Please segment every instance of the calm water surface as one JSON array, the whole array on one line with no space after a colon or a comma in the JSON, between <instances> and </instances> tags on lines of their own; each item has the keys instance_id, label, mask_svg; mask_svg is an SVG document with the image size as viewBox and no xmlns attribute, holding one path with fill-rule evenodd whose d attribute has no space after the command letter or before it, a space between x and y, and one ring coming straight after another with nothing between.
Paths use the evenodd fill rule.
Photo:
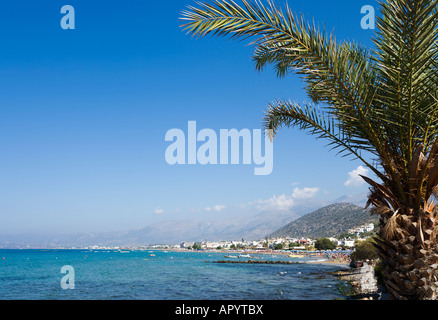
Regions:
<instances>
[{"instance_id":1,"label":"calm water surface","mask_svg":"<svg viewBox=\"0 0 438 320\"><path fill-rule=\"evenodd\" d=\"M282 300L323 300L346 299L338 290L341 281L328 273L339 270L338 266L311 264L278 265L250 264L217 264L210 261L225 260L224 253L196 252L131 251L127 252L95 250L0 250L0 299L39 300L107 300L111 299L128 300ZM70 290L61 289L61 279L66 275L60 272L64 265L70 265L74 268L75 278L75 289ZM279 260L284 259L300 261L282 256L272 257L266 255L259 255L260 259L268 259Z\"/></svg>"}]
</instances>

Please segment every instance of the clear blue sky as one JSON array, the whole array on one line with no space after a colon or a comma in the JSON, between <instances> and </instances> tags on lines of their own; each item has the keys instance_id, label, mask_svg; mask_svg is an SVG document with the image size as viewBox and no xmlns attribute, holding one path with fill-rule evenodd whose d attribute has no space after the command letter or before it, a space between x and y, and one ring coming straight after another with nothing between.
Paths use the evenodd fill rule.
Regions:
<instances>
[{"instance_id":1,"label":"clear blue sky","mask_svg":"<svg viewBox=\"0 0 438 320\"><path fill-rule=\"evenodd\" d=\"M87 1L83 0L37 1L18 1L2 2L0 14L0 233L28 233L120 230L143 227L156 221L201 218L216 215L231 216L248 203L268 203L269 199L291 199L293 192L313 188L315 197L327 199L366 191L366 186L344 186L350 172L360 166L359 162L339 157L325 146L325 142L291 129L282 130L274 143L274 172L268 176L254 176L253 165L219 166L169 166L163 158L168 144L164 139L166 131L175 127L186 130L188 120L197 121L198 129L260 129L266 105L279 97L301 102L307 98L297 75L278 80L270 69L257 73L250 58L252 50L245 42L219 38L191 39L180 27L179 15L186 5L194 5L192 0L164 1ZM289 0L290 7L326 25L327 30L333 30L339 40L355 40L370 46L373 31L360 29L361 7L367 4L376 5L374 1L362 0L349 1ZM61 7L68 4L75 8L75 30L64 30L60 27Z\"/></svg>"}]
</instances>

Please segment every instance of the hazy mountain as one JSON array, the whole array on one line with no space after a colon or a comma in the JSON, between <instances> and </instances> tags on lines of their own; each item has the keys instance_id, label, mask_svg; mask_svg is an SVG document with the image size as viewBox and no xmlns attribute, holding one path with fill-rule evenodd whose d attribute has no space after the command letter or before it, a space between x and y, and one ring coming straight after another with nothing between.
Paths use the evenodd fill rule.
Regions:
<instances>
[{"instance_id":1,"label":"hazy mountain","mask_svg":"<svg viewBox=\"0 0 438 320\"><path fill-rule=\"evenodd\" d=\"M34 247L83 246L99 245L106 246L135 246L155 244L177 244L183 241L203 241L238 240L242 239L249 240L257 240L263 238L306 214L334 202L313 199L307 202L294 206L292 210L270 210L256 211L250 214L242 215L238 212L230 218L224 218L217 216L209 220L173 220L158 222L136 230L90 233L32 236L25 235L17 236L10 236L0 235L0 248L24 247L29 246ZM344 197L334 200L338 202L350 200L358 204L365 203L366 193L352 197Z\"/></svg>"},{"instance_id":2,"label":"hazy mountain","mask_svg":"<svg viewBox=\"0 0 438 320\"><path fill-rule=\"evenodd\" d=\"M369 210L366 210L362 207L347 203L336 203L319 209L313 212L303 216L279 229L271 234L271 237L312 237L316 238L325 237L333 237L343 233L346 233L348 229L354 228L373 221L377 221L377 217L372 217Z\"/></svg>"},{"instance_id":3,"label":"hazy mountain","mask_svg":"<svg viewBox=\"0 0 438 320\"><path fill-rule=\"evenodd\" d=\"M275 230L301 216L296 213L289 211L263 211L253 215L224 220L201 221L195 220L175 220L158 222L137 230L94 233L87 233L64 235L29 236L25 235L15 236L10 236L0 235L0 248L11 248L18 247L23 248L27 246L40 248L66 246L90 246L94 245L109 246L135 246L157 244L177 244L183 241L203 241L238 240L242 239L249 240L255 240L263 238Z\"/></svg>"},{"instance_id":4,"label":"hazy mountain","mask_svg":"<svg viewBox=\"0 0 438 320\"><path fill-rule=\"evenodd\" d=\"M346 195L336 199L334 202L335 203L350 203L364 208L366 205L368 199L367 195L369 194L367 193L359 193L361 194L351 195Z\"/></svg>"}]
</instances>

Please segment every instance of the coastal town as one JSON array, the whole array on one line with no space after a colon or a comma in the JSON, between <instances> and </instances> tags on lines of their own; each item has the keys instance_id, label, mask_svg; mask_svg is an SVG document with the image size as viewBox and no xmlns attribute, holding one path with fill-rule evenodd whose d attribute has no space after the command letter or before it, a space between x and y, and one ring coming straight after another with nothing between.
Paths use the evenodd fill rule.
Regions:
<instances>
[{"instance_id":1,"label":"coastal town","mask_svg":"<svg viewBox=\"0 0 438 320\"><path fill-rule=\"evenodd\" d=\"M353 255L361 243L371 239L375 232L373 223L348 230L347 234L336 237L319 238L303 237L298 238L288 237L267 237L257 241L244 239L232 241L225 240L221 241L201 241L197 242L183 241L177 244L161 244L138 246L112 246L98 245L71 247L57 247L52 249L68 252L85 252L84 260L92 252L107 252L145 254L141 259L145 261L160 261L163 253L172 259L175 257L173 253L183 254L182 259L192 259L194 254L205 259L205 263L222 264L290 265L297 264L325 264L342 268L331 275L347 282L351 289L345 294L356 299L383 299L384 294L381 288L377 284L374 268L374 260L364 260L357 264L353 257ZM48 247L42 252L48 251ZM190 256L184 256L186 252Z\"/></svg>"},{"instance_id":2,"label":"coastal town","mask_svg":"<svg viewBox=\"0 0 438 320\"><path fill-rule=\"evenodd\" d=\"M159 244L140 246L104 246L98 245L75 247L65 247L56 249L79 249L102 250L192 250L222 250L226 251L235 250L266 251L279 251L283 250L302 251L308 251L315 250L318 239L307 237L293 238L289 237L279 238L271 238L267 237L259 240L240 240L206 241L183 241L177 244ZM369 238L375 228L374 224L371 223L348 230L348 233L342 237L328 237L327 239L335 245L333 249L340 250L345 250L349 251L353 250L356 244Z\"/></svg>"}]
</instances>

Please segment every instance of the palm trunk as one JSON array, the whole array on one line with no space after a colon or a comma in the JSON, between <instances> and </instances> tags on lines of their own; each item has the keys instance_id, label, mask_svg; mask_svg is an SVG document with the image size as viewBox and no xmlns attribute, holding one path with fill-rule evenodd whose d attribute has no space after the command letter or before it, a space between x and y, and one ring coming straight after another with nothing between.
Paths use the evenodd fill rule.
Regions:
<instances>
[{"instance_id":1,"label":"palm trunk","mask_svg":"<svg viewBox=\"0 0 438 320\"><path fill-rule=\"evenodd\" d=\"M410 209L405 209L401 214L395 215L393 220L381 221L380 237L377 241L377 246L379 255L385 266L384 273L386 286L390 294L394 299L401 300L437 300L438 284L438 253L436 224L433 215L420 209L413 215L414 210Z\"/></svg>"}]
</instances>

